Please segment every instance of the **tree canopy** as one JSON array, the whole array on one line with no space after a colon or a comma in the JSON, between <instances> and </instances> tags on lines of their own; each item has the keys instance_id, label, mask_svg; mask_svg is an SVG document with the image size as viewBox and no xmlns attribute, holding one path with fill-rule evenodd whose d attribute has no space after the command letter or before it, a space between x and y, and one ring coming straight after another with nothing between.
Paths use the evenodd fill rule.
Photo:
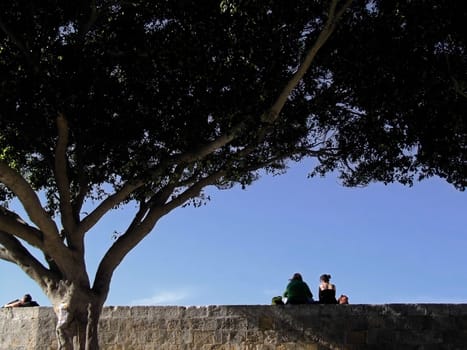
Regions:
<instances>
[{"instance_id":1,"label":"tree canopy","mask_svg":"<svg viewBox=\"0 0 467 350\"><path fill-rule=\"evenodd\" d=\"M394 181L411 182L414 177L441 176L461 189L465 187L465 30L463 24L465 5L461 2L440 1L436 5L422 0L402 2L376 1L353 3L351 15L344 17L335 33L320 54L306 77L289 98L280 118L269 124L263 117L269 110L319 32L327 13L319 1L276 2L193 1L175 5L168 2L80 2L73 4L58 1L32 2L27 7L22 1L2 6L1 75L1 144L4 156L16 158L16 164L27 168L36 187L56 190L50 178L57 133L55 120L59 113L66 118L70 130L67 152L71 159L68 169L75 196L81 182L91 186L109 182L120 185L131 178L152 178L141 192L158 190L186 153L195 158L186 161L183 178L192 181L223 168L227 173L221 181L250 183L258 165L282 167L285 158L299 159L304 155L319 156L321 172L341 169L346 184L359 185L374 181ZM195 156L200 149L237 129L241 130L229 144L206 156Z\"/></svg>"},{"instance_id":2,"label":"tree canopy","mask_svg":"<svg viewBox=\"0 0 467 350\"><path fill-rule=\"evenodd\" d=\"M466 13L466 6L460 2L400 1L374 1L371 7L364 5L363 12L355 12L353 17L347 16L330 43L318 57L317 70L323 64L330 79L329 89L319 91L318 101L327 99L328 103L321 113L327 115L323 122L338 132L336 139L340 152L337 159L325 160L325 170L336 167L336 162L343 161L351 165L352 171L345 171L345 178L351 186L374 181L412 183L413 179L421 179L435 175L445 179L459 189L464 190L466 183L467 164L466 131L466 90L467 86L466 61L467 57L465 37L467 33L461 19ZM355 17L360 18L358 25L353 25ZM341 106L340 110L331 109L332 105ZM347 41L352 47L344 45ZM308 78L313 82L312 74Z\"/></svg>"},{"instance_id":3,"label":"tree canopy","mask_svg":"<svg viewBox=\"0 0 467 350\"><path fill-rule=\"evenodd\" d=\"M3 205L0 217L0 258L17 264L40 285L56 306L66 300L70 313L80 308L78 301L87 300L98 314L107 295L112 273L128 252L150 233L160 218L178 206L203 201L203 188L212 185L227 189L235 184L250 185L262 170L274 173L284 172L288 162L310 157L317 159L312 175L338 171L345 185L360 186L374 181L410 183L431 176L439 176L463 191L466 184L467 99L465 1L330 0L254 1L233 0L211 1L69 1L47 0L43 1L16 1L0 3L0 194L3 202L15 197L21 201L29 218L21 218ZM109 210L134 200L140 209L126 230L116 239L102 261L92 282L87 274L84 258L84 236ZM44 262L32 255L23 243L37 247L45 254ZM91 199L99 201L92 213L83 213L83 203ZM47 203L40 203L38 192L46 195Z\"/></svg>"}]
</instances>

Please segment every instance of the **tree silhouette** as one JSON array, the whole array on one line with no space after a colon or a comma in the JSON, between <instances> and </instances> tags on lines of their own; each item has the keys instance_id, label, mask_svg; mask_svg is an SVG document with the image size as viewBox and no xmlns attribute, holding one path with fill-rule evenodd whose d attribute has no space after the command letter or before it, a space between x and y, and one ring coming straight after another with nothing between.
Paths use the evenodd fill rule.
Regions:
<instances>
[{"instance_id":1,"label":"tree silhouette","mask_svg":"<svg viewBox=\"0 0 467 350\"><path fill-rule=\"evenodd\" d=\"M466 5L460 1L439 1L434 5L424 1L311 1L183 1L48 1L35 2L14 1L0 4L0 192L3 205L0 214L0 258L18 265L39 284L53 304L58 319L57 332L60 349L98 349L97 322L109 290L113 272L131 250L152 231L159 219L185 203L201 204L204 187L212 185L228 189L235 184L250 185L262 170L272 173L284 173L288 162L314 156L318 163L313 175L337 171L347 186L365 185L372 181L411 183L429 176L441 176L462 191L466 183L466 154L465 25ZM137 203L138 211L124 232L119 232L100 263L93 279L88 276L84 255L86 234L110 210L129 203ZM11 198L20 200L28 217L24 219L7 208ZM91 212L83 213L83 205L93 200L96 204ZM44 257L33 254L29 247L39 248Z\"/></svg>"}]
</instances>

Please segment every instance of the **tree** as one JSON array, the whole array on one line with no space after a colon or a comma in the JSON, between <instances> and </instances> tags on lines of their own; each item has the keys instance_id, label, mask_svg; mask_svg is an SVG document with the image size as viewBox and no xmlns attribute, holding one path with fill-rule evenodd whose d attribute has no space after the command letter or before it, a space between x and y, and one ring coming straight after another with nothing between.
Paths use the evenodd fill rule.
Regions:
<instances>
[{"instance_id":1,"label":"tree","mask_svg":"<svg viewBox=\"0 0 467 350\"><path fill-rule=\"evenodd\" d=\"M372 181L412 183L416 179L438 175L462 190L466 183L466 143L465 39L463 23L467 9L463 2L441 1L434 6L425 1L323 1L297 0L287 4L277 1L187 1L182 4L171 1L74 1L12 2L0 5L0 68L3 79L0 86L0 180L3 205L0 215L0 258L18 265L41 286L57 313L57 335L61 349L98 349L97 321L109 291L112 275L125 256L154 228L159 219L181 205L203 203L203 188L212 185L222 188L251 185L262 169L275 174L286 171L287 162L314 156L318 162L312 175L338 170L346 185L365 185ZM92 281L88 275L84 255L86 234L109 210L132 202L139 207L133 220L115 240L100 263ZM23 218L7 208L10 198L18 198L29 218ZM91 212L83 213L83 204L94 200L97 204ZM29 248L37 247L44 257L35 256Z\"/></svg>"}]
</instances>

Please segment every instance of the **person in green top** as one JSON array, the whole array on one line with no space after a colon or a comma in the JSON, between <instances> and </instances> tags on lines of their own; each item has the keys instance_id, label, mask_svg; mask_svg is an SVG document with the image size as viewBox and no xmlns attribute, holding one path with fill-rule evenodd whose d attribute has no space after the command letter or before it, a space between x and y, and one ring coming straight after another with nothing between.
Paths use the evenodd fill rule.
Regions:
<instances>
[{"instance_id":1,"label":"person in green top","mask_svg":"<svg viewBox=\"0 0 467 350\"><path fill-rule=\"evenodd\" d=\"M287 300L286 304L308 304L313 302L313 296L311 291L307 284L304 282L300 273L295 273L286 287L286 289L283 295Z\"/></svg>"}]
</instances>

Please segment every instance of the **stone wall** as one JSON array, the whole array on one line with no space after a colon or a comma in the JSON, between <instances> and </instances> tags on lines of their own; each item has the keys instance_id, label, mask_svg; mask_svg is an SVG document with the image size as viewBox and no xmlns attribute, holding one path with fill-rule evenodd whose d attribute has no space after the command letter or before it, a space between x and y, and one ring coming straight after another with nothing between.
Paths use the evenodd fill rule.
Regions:
<instances>
[{"instance_id":1,"label":"stone wall","mask_svg":"<svg viewBox=\"0 0 467 350\"><path fill-rule=\"evenodd\" d=\"M387 305L328 305L284 306L217 306L195 307L105 307L99 325L101 349L106 350L263 350L321 350L334 349L357 350L462 350L467 349L467 304L391 304ZM56 320L52 309L45 307L28 308L0 309L0 350L57 350L54 330Z\"/></svg>"}]
</instances>

